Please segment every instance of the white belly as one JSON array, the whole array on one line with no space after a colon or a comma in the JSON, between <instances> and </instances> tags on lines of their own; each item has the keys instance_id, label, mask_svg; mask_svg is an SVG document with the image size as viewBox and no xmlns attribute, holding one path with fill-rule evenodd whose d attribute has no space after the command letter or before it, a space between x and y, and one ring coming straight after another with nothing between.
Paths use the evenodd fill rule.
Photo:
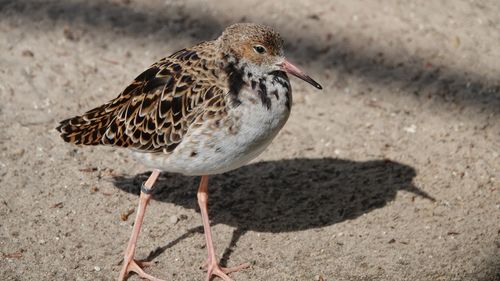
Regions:
<instances>
[{"instance_id":1,"label":"white belly","mask_svg":"<svg viewBox=\"0 0 500 281\"><path fill-rule=\"evenodd\" d=\"M226 120L216 129L210 124L194 129L186 134L181 143L171 154L154 154L136 153L137 156L149 166L160 170L188 175L206 175L223 173L241 167L262 153L282 128L288 118L290 111L286 103L285 97L278 98L270 95L272 105L269 109L261 103L258 96L252 90L241 90L239 97L242 104L230 110ZM231 131L227 124L235 124Z\"/></svg>"}]
</instances>

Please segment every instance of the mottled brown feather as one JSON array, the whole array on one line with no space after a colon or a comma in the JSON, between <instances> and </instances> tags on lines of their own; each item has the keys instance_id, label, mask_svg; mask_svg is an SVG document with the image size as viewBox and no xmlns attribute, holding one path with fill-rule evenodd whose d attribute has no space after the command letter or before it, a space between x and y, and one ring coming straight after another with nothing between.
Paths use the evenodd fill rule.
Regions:
<instances>
[{"instance_id":1,"label":"mottled brown feather","mask_svg":"<svg viewBox=\"0 0 500 281\"><path fill-rule=\"evenodd\" d=\"M61 133L61 137L67 142L84 145L108 145L133 148L145 152L171 152L176 148L193 123L202 122L208 116L221 115L226 110L225 105L224 94L228 90L214 81L218 78L212 74L218 74L214 49L211 42L206 42L189 49L183 49L154 64L142 73L116 98L79 116L67 119L61 122L57 129ZM206 68L214 70L207 72Z\"/></svg>"}]
</instances>

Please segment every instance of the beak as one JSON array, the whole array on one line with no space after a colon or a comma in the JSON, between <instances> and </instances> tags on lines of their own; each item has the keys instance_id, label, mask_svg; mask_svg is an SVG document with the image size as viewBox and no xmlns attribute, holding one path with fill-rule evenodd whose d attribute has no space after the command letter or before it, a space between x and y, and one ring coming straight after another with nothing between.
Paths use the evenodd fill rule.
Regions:
<instances>
[{"instance_id":1,"label":"beak","mask_svg":"<svg viewBox=\"0 0 500 281\"><path fill-rule=\"evenodd\" d=\"M322 90L322 86L310 77L297 67L288 61L288 60L284 59L282 63L278 64L279 67L280 65L281 70L288 73L293 75L307 82L318 89Z\"/></svg>"}]
</instances>

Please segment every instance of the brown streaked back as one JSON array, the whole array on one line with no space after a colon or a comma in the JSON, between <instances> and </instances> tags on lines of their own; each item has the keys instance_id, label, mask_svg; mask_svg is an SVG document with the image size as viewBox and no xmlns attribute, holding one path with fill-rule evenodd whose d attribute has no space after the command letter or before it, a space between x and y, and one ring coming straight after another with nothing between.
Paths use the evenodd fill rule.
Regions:
<instances>
[{"instance_id":1,"label":"brown streaked back","mask_svg":"<svg viewBox=\"0 0 500 281\"><path fill-rule=\"evenodd\" d=\"M171 152L179 144L193 122L198 122L208 111L212 111L211 116L219 114L225 109L224 102L224 89L213 83L216 78L207 69L214 66L208 64L214 58L204 58L212 54L206 53L207 47L211 42L202 43L203 47L180 50L169 57L165 58L154 64L142 73L116 98L79 116L74 117L61 121L57 129L66 142L83 145L109 145L123 147L130 147L147 152ZM199 106L207 101L214 106L206 107ZM202 71L206 75L199 75Z\"/></svg>"}]
</instances>

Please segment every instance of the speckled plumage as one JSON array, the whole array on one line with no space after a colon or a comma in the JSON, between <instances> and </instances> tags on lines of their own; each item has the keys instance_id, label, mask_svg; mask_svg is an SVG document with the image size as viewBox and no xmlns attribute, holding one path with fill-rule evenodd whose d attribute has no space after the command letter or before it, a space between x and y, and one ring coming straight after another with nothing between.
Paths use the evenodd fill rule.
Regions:
<instances>
[{"instance_id":1,"label":"speckled plumage","mask_svg":"<svg viewBox=\"0 0 500 281\"><path fill-rule=\"evenodd\" d=\"M271 141L288 118L291 105L291 89L287 75L283 71L264 68L260 71L259 66L268 63L252 50L245 47L246 42L257 42L267 48L272 56L282 55L282 40L276 32L265 26L246 24L238 24L230 27L216 40L202 43L179 51L157 62L141 74L116 98L82 115L62 121L58 128L64 140L71 143L87 145L108 145L133 148L137 156L150 166L168 171L192 175L215 174L238 168L259 154ZM247 32L250 27L253 32Z\"/></svg>"},{"instance_id":2,"label":"speckled plumage","mask_svg":"<svg viewBox=\"0 0 500 281\"><path fill-rule=\"evenodd\" d=\"M181 141L189 126L196 126L208 115L215 118L225 114L225 102L223 96L223 83L218 81L220 73L217 69L215 58L216 54L212 42L206 42L189 49L183 49L155 63L137 77L119 96L103 105L89 111L82 115L62 121L58 129L65 141L77 144L90 145L110 145L124 147L130 147L140 151L171 153Z\"/></svg>"},{"instance_id":3,"label":"speckled plumage","mask_svg":"<svg viewBox=\"0 0 500 281\"><path fill-rule=\"evenodd\" d=\"M320 85L283 57L283 39L269 27L253 24L236 24L227 28L218 39L181 50L154 64L135 79L118 97L82 115L63 120L57 128L66 142L82 145L108 145L131 148L136 156L146 164L154 168L152 174L142 187L137 215L118 280L123 281L131 270L143 278L156 281L162 281L144 272L141 267L142 263L134 260L135 249L143 220L145 210L160 170L202 176L197 195L201 213L208 255L206 281L215 275L226 281L233 281L227 274L251 266L247 263L230 269L221 267L217 260L212 240L208 215L208 175L220 173L235 169L245 164L261 153L270 143L284 125L290 113L292 101L291 88L287 73L294 75L321 89Z\"/></svg>"}]
</instances>

